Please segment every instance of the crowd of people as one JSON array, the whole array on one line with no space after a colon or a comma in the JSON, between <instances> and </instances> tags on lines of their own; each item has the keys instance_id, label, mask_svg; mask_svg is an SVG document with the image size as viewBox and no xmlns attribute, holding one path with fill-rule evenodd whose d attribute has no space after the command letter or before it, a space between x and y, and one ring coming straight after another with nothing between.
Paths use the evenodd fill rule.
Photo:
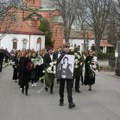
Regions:
<instances>
[{"instance_id":1,"label":"crowd of people","mask_svg":"<svg viewBox=\"0 0 120 120\"><path fill-rule=\"evenodd\" d=\"M54 50L54 49L50 47L47 49L43 49L37 52L32 49L33 50L24 50L20 51L16 50L12 50L9 54L8 50L6 53L4 49L0 49L0 72L2 72L2 65L3 61L7 62L9 61L13 61L11 62L13 69L13 75L12 79L16 82L18 82L18 84L21 90L22 94L24 94L28 97L29 83L31 82L32 87L36 87L39 80L45 85L45 87L46 92L50 90L50 94L53 94L54 90L54 83L56 79L59 86L59 94L60 98L59 101L59 105L62 106L64 105L64 92L65 82L66 84L68 101L69 105L68 107L71 108L75 107L75 103L73 102L72 93L72 89L76 88L75 89L76 93L80 93L80 85L87 85L89 86L88 90L92 92L92 85L95 84L95 77L99 69L99 64L98 66L97 58L93 55L93 51L91 50L88 51L84 53L81 53L78 48L79 47L74 47L74 50L70 48L69 44L64 44L64 45L58 48L58 50ZM48 85L46 79L50 79L49 75L52 73L48 74L47 70L50 66L50 62L56 61L56 69L55 67L56 72L54 74L53 80L51 80L51 84ZM74 65L74 69L72 72L71 67L70 61L66 56L66 55L70 55L74 56L74 60L72 61ZM62 63L59 68L59 62L60 64L61 60L63 60L63 63ZM57 70L61 68L61 72ZM47 78L44 76L48 76Z\"/></svg>"}]
</instances>

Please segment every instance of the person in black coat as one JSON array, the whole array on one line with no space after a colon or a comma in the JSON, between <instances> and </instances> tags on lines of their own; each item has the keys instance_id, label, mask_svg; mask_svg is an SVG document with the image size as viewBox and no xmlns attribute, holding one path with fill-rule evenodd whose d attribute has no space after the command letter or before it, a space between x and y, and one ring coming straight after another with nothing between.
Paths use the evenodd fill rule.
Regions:
<instances>
[{"instance_id":1,"label":"person in black coat","mask_svg":"<svg viewBox=\"0 0 120 120\"><path fill-rule=\"evenodd\" d=\"M14 57L13 58L12 63L13 61L13 78L11 79L15 80L15 83L17 81L18 77L18 53L16 52Z\"/></svg>"},{"instance_id":2,"label":"person in black coat","mask_svg":"<svg viewBox=\"0 0 120 120\"><path fill-rule=\"evenodd\" d=\"M24 77L25 63L25 51L22 51L20 55L20 57L18 65L19 79L18 84L20 87L21 89L22 87L22 81Z\"/></svg>"},{"instance_id":3,"label":"person in black coat","mask_svg":"<svg viewBox=\"0 0 120 120\"><path fill-rule=\"evenodd\" d=\"M84 84L89 86L89 89L87 90L91 91L92 90L92 86L95 82L95 76L91 76L90 67L91 61L92 63L93 56L93 52L94 51L90 50L89 49L88 54L85 60L85 75Z\"/></svg>"},{"instance_id":4,"label":"person in black coat","mask_svg":"<svg viewBox=\"0 0 120 120\"><path fill-rule=\"evenodd\" d=\"M59 103L60 101L59 105L62 106L64 105L64 92L65 82L66 82L68 98L69 108L71 108L75 107L75 105L73 101L72 94L72 88L73 78L70 77L68 80L65 76L66 76L66 74L69 76L68 74L70 73L67 74L67 72L65 72L62 78L59 78L60 81L59 86L59 94L60 98ZM57 63L57 69L60 67L58 66L60 61L61 61L64 56L64 55L69 54L67 55L71 55L70 51L69 53L69 48L68 44L66 44L63 46L63 50L64 50L61 54L61 55L58 60ZM57 74L59 77L59 71L58 69ZM72 74L70 75L73 75L70 71L68 71ZM68 59L66 58L65 58L66 60ZM71 66L69 65L68 65L69 67Z\"/></svg>"},{"instance_id":5,"label":"person in black coat","mask_svg":"<svg viewBox=\"0 0 120 120\"><path fill-rule=\"evenodd\" d=\"M55 53L53 52L53 48L49 47L51 48L48 48L48 53L45 54L43 60L44 58L44 66L45 68L49 67L49 63L54 61L58 58L55 57L57 57ZM50 94L53 94L53 90L54 82L52 82L52 85L50 87ZM46 90L47 92L47 87ZM53 79L53 81L54 81L54 80Z\"/></svg>"},{"instance_id":6,"label":"person in black coat","mask_svg":"<svg viewBox=\"0 0 120 120\"><path fill-rule=\"evenodd\" d=\"M55 51L56 57L58 59L63 51L63 50L62 46L59 46L56 52ZM59 79L56 79L58 84L59 84Z\"/></svg>"},{"instance_id":7,"label":"person in black coat","mask_svg":"<svg viewBox=\"0 0 120 120\"><path fill-rule=\"evenodd\" d=\"M4 56L4 53L2 49L0 49L0 72L2 72L2 68Z\"/></svg>"},{"instance_id":8,"label":"person in black coat","mask_svg":"<svg viewBox=\"0 0 120 120\"><path fill-rule=\"evenodd\" d=\"M30 54L28 53L23 54L26 56L23 56L23 59L21 65L22 66L21 70L21 74L20 75L22 79L21 80L22 93L24 94L24 88L25 90L25 95L29 96L28 95L28 92L30 79L31 75L30 73L31 65Z\"/></svg>"},{"instance_id":9,"label":"person in black coat","mask_svg":"<svg viewBox=\"0 0 120 120\"><path fill-rule=\"evenodd\" d=\"M24 94L24 88L25 90L25 95L29 96L28 95L29 84L31 73L30 75L31 61L29 57L30 56L29 53L28 53L24 51L22 51L19 63L19 83L20 87L22 90L22 94Z\"/></svg>"}]
</instances>

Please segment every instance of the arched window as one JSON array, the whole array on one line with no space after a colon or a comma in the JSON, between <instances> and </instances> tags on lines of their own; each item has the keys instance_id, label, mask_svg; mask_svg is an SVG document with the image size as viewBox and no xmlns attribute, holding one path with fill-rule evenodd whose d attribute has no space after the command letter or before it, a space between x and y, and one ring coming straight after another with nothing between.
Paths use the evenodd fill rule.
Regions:
<instances>
[{"instance_id":1,"label":"arched window","mask_svg":"<svg viewBox=\"0 0 120 120\"><path fill-rule=\"evenodd\" d=\"M37 40L37 50L41 50L41 39L40 36Z\"/></svg>"},{"instance_id":2,"label":"arched window","mask_svg":"<svg viewBox=\"0 0 120 120\"><path fill-rule=\"evenodd\" d=\"M13 49L17 49L17 39L13 39Z\"/></svg>"},{"instance_id":3,"label":"arched window","mask_svg":"<svg viewBox=\"0 0 120 120\"><path fill-rule=\"evenodd\" d=\"M23 49L27 49L27 39L23 39Z\"/></svg>"}]
</instances>

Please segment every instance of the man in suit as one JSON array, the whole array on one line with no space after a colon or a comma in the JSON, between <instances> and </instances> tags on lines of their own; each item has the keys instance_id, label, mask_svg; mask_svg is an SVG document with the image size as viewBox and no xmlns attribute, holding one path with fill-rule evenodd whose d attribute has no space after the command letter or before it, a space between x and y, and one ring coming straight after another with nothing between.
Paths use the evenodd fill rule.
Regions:
<instances>
[{"instance_id":1,"label":"man in suit","mask_svg":"<svg viewBox=\"0 0 120 120\"><path fill-rule=\"evenodd\" d=\"M53 48L49 47L48 50L49 51L45 54L44 59L44 66L45 68L49 67L49 63L54 61L58 58L55 57L57 57L55 53L53 52ZM52 85L50 87L50 94L53 94L53 91L54 81L53 79ZM47 92L47 87L46 90Z\"/></svg>"},{"instance_id":2,"label":"man in suit","mask_svg":"<svg viewBox=\"0 0 120 120\"><path fill-rule=\"evenodd\" d=\"M75 62L74 75L75 89L76 92L78 93L82 92L80 90L80 78L82 82L82 76L83 78L82 74L82 70L84 61L84 59L82 55L79 51L75 51L75 57L76 61ZM79 56L79 57L78 58L78 56Z\"/></svg>"},{"instance_id":3,"label":"man in suit","mask_svg":"<svg viewBox=\"0 0 120 120\"><path fill-rule=\"evenodd\" d=\"M4 53L1 47L0 52L0 72L2 72L2 66L4 57Z\"/></svg>"}]
</instances>

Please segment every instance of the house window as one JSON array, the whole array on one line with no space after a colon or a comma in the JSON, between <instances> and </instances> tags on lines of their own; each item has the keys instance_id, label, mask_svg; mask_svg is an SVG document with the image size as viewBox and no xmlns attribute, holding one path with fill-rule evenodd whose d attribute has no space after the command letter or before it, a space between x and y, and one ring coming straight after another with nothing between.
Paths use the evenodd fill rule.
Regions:
<instances>
[{"instance_id":1,"label":"house window","mask_svg":"<svg viewBox=\"0 0 120 120\"><path fill-rule=\"evenodd\" d=\"M27 47L27 40L25 38L23 41L23 49L26 49Z\"/></svg>"},{"instance_id":2,"label":"house window","mask_svg":"<svg viewBox=\"0 0 120 120\"><path fill-rule=\"evenodd\" d=\"M37 50L41 50L41 38L38 38L37 41Z\"/></svg>"},{"instance_id":3,"label":"house window","mask_svg":"<svg viewBox=\"0 0 120 120\"><path fill-rule=\"evenodd\" d=\"M13 41L13 49L17 49L17 40L15 38Z\"/></svg>"}]
</instances>

